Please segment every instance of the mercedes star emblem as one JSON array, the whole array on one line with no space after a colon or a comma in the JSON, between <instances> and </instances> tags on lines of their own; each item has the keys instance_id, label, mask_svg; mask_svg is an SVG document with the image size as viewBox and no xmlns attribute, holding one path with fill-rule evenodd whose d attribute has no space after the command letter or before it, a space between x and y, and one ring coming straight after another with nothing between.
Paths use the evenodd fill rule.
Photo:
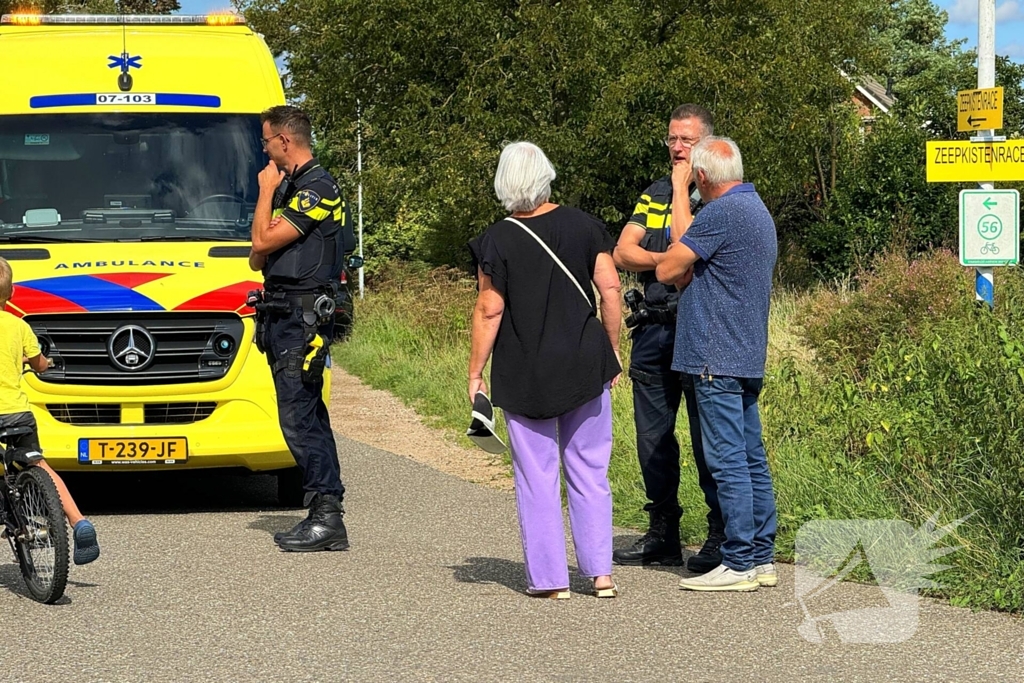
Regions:
<instances>
[{"instance_id":1,"label":"mercedes star emblem","mask_svg":"<svg viewBox=\"0 0 1024 683\"><path fill-rule=\"evenodd\" d=\"M152 336L145 328L135 325L125 325L114 331L108 339L107 348L110 359L115 366L126 371L139 371L149 366L155 358L155 342Z\"/></svg>"}]
</instances>

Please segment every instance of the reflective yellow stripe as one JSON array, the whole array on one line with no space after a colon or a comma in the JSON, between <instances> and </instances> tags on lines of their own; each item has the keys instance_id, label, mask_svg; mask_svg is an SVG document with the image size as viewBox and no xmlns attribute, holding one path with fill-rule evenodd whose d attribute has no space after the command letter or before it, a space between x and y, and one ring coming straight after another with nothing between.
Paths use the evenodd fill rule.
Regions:
<instances>
[{"instance_id":1,"label":"reflective yellow stripe","mask_svg":"<svg viewBox=\"0 0 1024 683\"><path fill-rule=\"evenodd\" d=\"M326 206L332 207L337 205L342 201L340 197L334 200L330 200L326 198L321 198L320 203Z\"/></svg>"},{"instance_id":2,"label":"reflective yellow stripe","mask_svg":"<svg viewBox=\"0 0 1024 683\"><path fill-rule=\"evenodd\" d=\"M330 210L316 206L304 212L303 213L314 221L322 221L332 214Z\"/></svg>"},{"instance_id":3,"label":"reflective yellow stripe","mask_svg":"<svg viewBox=\"0 0 1024 683\"><path fill-rule=\"evenodd\" d=\"M666 211L670 205L658 203L651 201L648 208L660 211Z\"/></svg>"}]
</instances>

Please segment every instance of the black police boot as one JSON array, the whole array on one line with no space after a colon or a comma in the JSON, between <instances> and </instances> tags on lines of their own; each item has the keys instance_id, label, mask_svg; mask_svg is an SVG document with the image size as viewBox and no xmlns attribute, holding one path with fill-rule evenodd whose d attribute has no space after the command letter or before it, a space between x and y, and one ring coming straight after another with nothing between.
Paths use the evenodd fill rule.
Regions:
<instances>
[{"instance_id":1,"label":"black police boot","mask_svg":"<svg viewBox=\"0 0 1024 683\"><path fill-rule=\"evenodd\" d=\"M274 535L274 542L279 545L284 538L299 535L308 527L312 519L313 511L311 507L306 517L288 531L276 532Z\"/></svg>"},{"instance_id":2,"label":"black police boot","mask_svg":"<svg viewBox=\"0 0 1024 683\"><path fill-rule=\"evenodd\" d=\"M652 511L650 515L650 527L647 533L638 540L632 548L615 550L613 554L613 563L621 565L650 565L677 566L683 564L679 534L679 516L666 517L662 514Z\"/></svg>"},{"instance_id":3,"label":"black police boot","mask_svg":"<svg viewBox=\"0 0 1024 683\"><path fill-rule=\"evenodd\" d=\"M722 557L720 551L720 546L725 542L726 538L724 530L711 528L708 537L700 551L688 559L686 565L688 570L702 574L706 573L714 569L720 565L722 561Z\"/></svg>"},{"instance_id":4,"label":"black police boot","mask_svg":"<svg viewBox=\"0 0 1024 683\"><path fill-rule=\"evenodd\" d=\"M295 535L285 536L279 543L279 547L285 551L305 552L323 550L345 550L349 548L347 533L342 517L343 513L338 495L317 494L311 503L311 513L309 524Z\"/></svg>"}]
</instances>

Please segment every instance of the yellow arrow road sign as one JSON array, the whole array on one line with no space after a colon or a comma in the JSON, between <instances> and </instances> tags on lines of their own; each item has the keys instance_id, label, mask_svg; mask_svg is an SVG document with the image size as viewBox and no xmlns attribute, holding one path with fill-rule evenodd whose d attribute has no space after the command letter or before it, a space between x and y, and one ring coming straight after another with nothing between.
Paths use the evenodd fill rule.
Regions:
<instances>
[{"instance_id":1,"label":"yellow arrow road sign","mask_svg":"<svg viewBox=\"0 0 1024 683\"><path fill-rule=\"evenodd\" d=\"M1001 129L1003 125L1003 87L998 87L991 88L959 91L957 95L958 111L958 132L964 132L992 129Z\"/></svg>"},{"instance_id":2,"label":"yellow arrow road sign","mask_svg":"<svg viewBox=\"0 0 1024 683\"><path fill-rule=\"evenodd\" d=\"M1024 140L1013 140L1005 142L975 143L967 141L930 141L926 143L926 178L928 182L1008 182L1024 180Z\"/></svg>"}]
</instances>

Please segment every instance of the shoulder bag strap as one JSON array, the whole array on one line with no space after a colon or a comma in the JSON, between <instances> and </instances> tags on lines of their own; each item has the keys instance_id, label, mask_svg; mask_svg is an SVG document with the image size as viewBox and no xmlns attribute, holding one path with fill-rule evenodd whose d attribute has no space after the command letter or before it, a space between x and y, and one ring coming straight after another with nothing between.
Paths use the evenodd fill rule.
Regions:
<instances>
[{"instance_id":1,"label":"shoulder bag strap","mask_svg":"<svg viewBox=\"0 0 1024 683\"><path fill-rule=\"evenodd\" d=\"M509 217L505 219L517 225L536 240L574 284L583 297L587 304L588 308L592 308L592 305L584 290L578 281L564 264L550 248L540 237L524 224L515 218Z\"/></svg>"}]
</instances>

